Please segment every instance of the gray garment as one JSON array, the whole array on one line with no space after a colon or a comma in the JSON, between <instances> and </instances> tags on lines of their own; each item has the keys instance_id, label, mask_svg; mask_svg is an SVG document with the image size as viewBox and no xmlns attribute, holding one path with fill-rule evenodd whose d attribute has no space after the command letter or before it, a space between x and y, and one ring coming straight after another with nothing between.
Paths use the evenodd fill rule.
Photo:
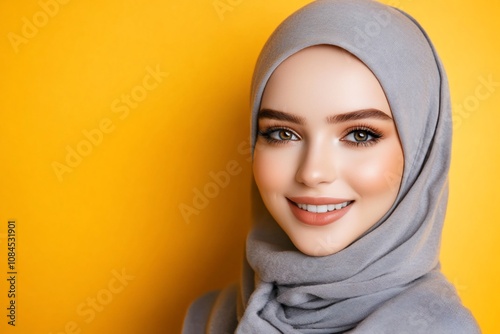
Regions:
<instances>
[{"instance_id":1,"label":"gray garment","mask_svg":"<svg viewBox=\"0 0 500 334\"><path fill-rule=\"evenodd\" d=\"M273 71L287 58L306 47L322 44L335 45L352 53L368 66L378 79L388 99L404 151L404 171L401 185L395 204L374 227L345 249L335 254L322 257L310 257L298 251L265 208L255 186L253 190L253 228L247 239L247 261L239 292L228 290L213 298L211 310L198 331L189 327L206 312L206 306L193 305L185 321L184 333L236 333L240 334L305 333L454 333L480 333L477 324L470 312L463 307L454 289L440 272L438 257L443 223L447 204L452 125L448 84L443 66L426 34L414 19L394 8L369 0L319 0L306 6L292 15L277 28L264 47L257 63L252 84L252 132L254 144L257 127L257 116L264 88Z\"/></svg>"}]
</instances>

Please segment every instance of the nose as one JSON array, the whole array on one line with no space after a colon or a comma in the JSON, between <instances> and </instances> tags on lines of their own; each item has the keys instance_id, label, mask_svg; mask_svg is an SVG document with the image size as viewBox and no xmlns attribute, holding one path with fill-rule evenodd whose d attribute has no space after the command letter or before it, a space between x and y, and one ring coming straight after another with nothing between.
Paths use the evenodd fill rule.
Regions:
<instances>
[{"instance_id":1,"label":"nose","mask_svg":"<svg viewBox=\"0 0 500 334\"><path fill-rule=\"evenodd\" d=\"M308 145L302 157L296 173L296 181L310 187L314 187L323 184L327 184L333 182L337 176L335 160L333 147L325 143L325 144Z\"/></svg>"}]
</instances>

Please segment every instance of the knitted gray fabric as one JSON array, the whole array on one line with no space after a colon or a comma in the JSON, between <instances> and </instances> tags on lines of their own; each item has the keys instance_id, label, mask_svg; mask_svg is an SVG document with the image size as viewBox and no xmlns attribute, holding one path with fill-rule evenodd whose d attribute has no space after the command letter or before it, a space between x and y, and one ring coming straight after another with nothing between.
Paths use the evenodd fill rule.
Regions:
<instances>
[{"instance_id":1,"label":"knitted gray fabric","mask_svg":"<svg viewBox=\"0 0 500 334\"><path fill-rule=\"evenodd\" d=\"M394 8L369 0L319 0L306 6L292 15L277 28L264 47L257 63L252 84L252 131L254 144L257 127L257 115L266 83L277 66L293 54L309 46L325 44L341 47L358 57L377 77L387 96L404 151L404 170L400 191L392 208L372 229L345 249L335 254L322 257L310 257L297 250L265 208L255 186L253 190L253 214L254 226L247 240L247 261L239 293L226 289L209 303L201 302L192 306L185 321L184 333L236 333L240 334L305 333L440 333L480 333L479 329L470 312L463 307L453 287L440 272L438 259L442 227L446 210L452 127L448 83L443 67L427 35L411 17Z\"/></svg>"}]
</instances>

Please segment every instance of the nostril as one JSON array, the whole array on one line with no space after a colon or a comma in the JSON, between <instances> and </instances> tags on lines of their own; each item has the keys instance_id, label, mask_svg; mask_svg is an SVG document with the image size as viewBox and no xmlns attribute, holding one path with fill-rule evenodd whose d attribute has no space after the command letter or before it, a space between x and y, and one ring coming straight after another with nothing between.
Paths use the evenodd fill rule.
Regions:
<instances>
[{"instance_id":1,"label":"nostril","mask_svg":"<svg viewBox=\"0 0 500 334\"><path fill-rule=\"evenodd\" d=\"M296 181L305 185L312 187L324 183L329 183L333 182L336 178L336 173L334 167L324 162L315 163L315 164L309 162L308 164L304 164L297 170L296 177Z\"/></svg>"}]
</instances>

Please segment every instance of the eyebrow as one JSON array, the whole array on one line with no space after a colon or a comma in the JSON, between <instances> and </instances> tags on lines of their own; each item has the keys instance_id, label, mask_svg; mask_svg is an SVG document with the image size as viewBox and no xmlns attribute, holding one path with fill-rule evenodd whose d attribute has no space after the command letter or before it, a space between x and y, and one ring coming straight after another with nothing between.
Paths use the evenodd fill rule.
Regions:
<instances>
[{"instance_id":1,"label":"eyebrow","mask_svg":"<svg viewBox=\"0 0 500 334\"><path fill-rule=\"evenodd\" d=\"M372 108L368 109L364 109L350 112L336 115L327 117L327 123L338 123L350 121L355 120L371 118L375 119L384 120L393 120L390 116L383 112L377 109Z\"/></svg>"},{"instance_id":2,"label":"eyebrow","mask_svg":"<svg viewBox=\"0 0 500 334\"><path fill-rule=\"evenodd\" d=\"M368 109L363 109L345 113L335 115L327 117L327 123L339 123L362 119L372 118L376 119L385 120L393 120L390 116L383 112L377 109L370 108ZM305 124L306 120L305 118L288 113L271 109L261 109L258 115L258 119L270 119L286 121L297 124Z\"/></svg>"},{"instance_id":3,"label":"eyebrow","mask_svg":"<svg viewBox=\"0 0 500 334\"><path fill-rule=\"evenodd\" d=\"M280 111L269 109L261 109L258 114L258 119L270 119L286 121L297 124L305 124L305 118L291 114Z\"/></svg>"}]
</instances>

